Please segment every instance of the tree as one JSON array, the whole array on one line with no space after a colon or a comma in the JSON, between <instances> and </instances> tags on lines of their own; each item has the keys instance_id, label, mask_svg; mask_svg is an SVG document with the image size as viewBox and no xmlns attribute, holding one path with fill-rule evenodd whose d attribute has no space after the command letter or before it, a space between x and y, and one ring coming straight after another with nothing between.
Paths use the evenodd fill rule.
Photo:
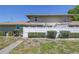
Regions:
<instances>
[{"instance_id":1,"label":"tree","mask_svg":"<svg viewBox=\"0 0 79 59\"><path fill-rule=\"evenodd\" d=\"M74 9L72 9L68 11L68 14L76 14L78 12Z\"/></svg>"},{"instance_id":2,"label":"tree","mask_svg":"<svg viewBox=\"0 0 79 59\"><path fill-rule=\"evenodd\" d=\"M75 8L69 10L68 13L69 14L77 14L77 15L73 17L74 21L79 21L79 5L77 6L75 6Z\"/></svg>"}]
</instances>

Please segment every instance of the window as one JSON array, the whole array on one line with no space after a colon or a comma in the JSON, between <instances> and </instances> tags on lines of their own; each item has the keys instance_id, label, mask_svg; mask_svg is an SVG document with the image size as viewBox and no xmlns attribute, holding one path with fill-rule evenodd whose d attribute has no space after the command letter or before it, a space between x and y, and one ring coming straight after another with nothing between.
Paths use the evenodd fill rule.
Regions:
<instances>
[{"instance_id":1,"label":"window","mask_svg":"<svg viewBox=\"0 0 79 59\"><path fill-rule=\"evenodd\" d=\"M65 17L64 22L69 22L69 17Z\"/></svg>"},{"instance_id":2,"label":"window","mask_svg":"<svg viewBox=\"0 0 79 59\"><path fill-rule=\"evenodd\" d=\"M35 17L35 22L39 21L37 19L39 18Z\"/></svg>"}]
</instances>

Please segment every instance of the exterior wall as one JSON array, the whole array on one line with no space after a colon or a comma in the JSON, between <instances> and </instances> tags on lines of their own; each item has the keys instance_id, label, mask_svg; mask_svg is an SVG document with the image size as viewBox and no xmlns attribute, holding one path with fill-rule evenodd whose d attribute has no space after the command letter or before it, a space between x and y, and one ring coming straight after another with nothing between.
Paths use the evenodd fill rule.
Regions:
<instances>
[{"instance_id":1,"label":"exterior wall","mask_svg":"<svg viewBox=\"0 0 79 59\"><path fill-rule=\"evenodd\" d=\"M17 27L13 25L0 25L0 31L10 31L15 29Z\"/></svg>"},{"instance_id":2,"label":"exterior wall","mask_svg":"<svg viewBox=\"0 0 79 59\"><path fill-rule=\"evenodd\" d=\"M0 28L15 28L17 26L11 25L0 25Z\"/></svg>"},{"instance_id":3,"label":"exterior wall","mask_svg":"<svg viewBox=\"0 0 79 59\"><path fill-rule=\"evenodd\" d=\"M46 22L44 23L51 22L66 22L70 21L70 20L69 16L38 16L37 19L38 17L37 21L38 20L37 22ZM35 22L35 17L31 17L30 20L30 22Z\"/></svg>"},{"instance_id":4,"label":"exterior wall","mask_svg":"<svg viewBox=\"0 0 79 59\"><path fill-rule=\"evenodd\" d=\"M62 30L64 30L72 32L79 32L79 27L23 27L23 36L24 38L28 38L28 33L31 32L43 32L47 33L48 30L54 30L58 32Z\"/></svg>"}]
</instances>

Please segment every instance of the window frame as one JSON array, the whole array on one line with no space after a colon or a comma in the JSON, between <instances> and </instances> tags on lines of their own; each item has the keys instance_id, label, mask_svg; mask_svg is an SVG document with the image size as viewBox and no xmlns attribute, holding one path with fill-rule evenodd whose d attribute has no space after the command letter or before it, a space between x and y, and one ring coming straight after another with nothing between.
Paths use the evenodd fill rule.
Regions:
<instances>
[{"instance_id":1,"label":"window frame","mask_svg":"<svg viewBox=\"0 0 79 59\"><path fill-rule=\"evenodd\" d=\"M38 17L34 17L34 21L37 22L38 22Z\"/></svg>"}]
</instances>

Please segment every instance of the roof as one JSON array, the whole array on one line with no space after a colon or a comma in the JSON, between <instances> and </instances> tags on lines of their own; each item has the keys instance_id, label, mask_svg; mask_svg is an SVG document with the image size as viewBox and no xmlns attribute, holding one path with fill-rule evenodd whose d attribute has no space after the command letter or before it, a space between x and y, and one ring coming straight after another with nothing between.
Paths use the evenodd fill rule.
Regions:
<instances>
[{"instance_id":1,"label":"roof","mask_svg":"<svg viewBox=\"0 0 79 59\"><path fill-rule=\"evenodd\" d=\"M27 22L0 22L0 25L25 25L23 26L30 25L41 25L45 23L39 23Z\"/></svg>"},{"instance_id":2,"label":"roof","mask_svg":"<svg viewBox=\"0 0 79 59\"><path fill-rule=\"evenodd\" d=\"M77 14L30 14L26 15L27 17L32 16L75 16Z\"/></svg>"},{"instance_id":3,"label":"roof","mask_svg":"<svg viewBox=\"0 0 79 59\"><path fill-rule=\"evenodd\" d=\"M41 23L31 22L0 22L0 25L25 25L23 26L30 25L44 25L45 23ZM79 21L72 21L68 23L70 24L68 25L79 25ZM55 24L56 22L54 23L47 23L48 24ZM61 24L58 22L56 23L58 23Z\"/></svg>"},{"instance_id":4,"label":"roof","mask_svg":"<svg viewBox=\"0 0 79 59\"><path fill-rule=\"evenodd\" d=\"M0 25L24 25L28 22L0 22Z\"/></svg>"},{"instance_id":5,"label":"roof","mask_svg":"<svg viewBox=\"0 0 79 59\"><path fill-rule=\"evenodd\" d=\"M23 25L25 26L28 25L26 26L31 25L45 25L45 23L38 23L34 22L0 22L0 25L4 25L6 26L10 25L8 26L13 25ZM51 25L52 24L57 24L55 23L46 23L47 24ZM59 23L58 21L57 23Z\"/></svg>"}]
</instances>

